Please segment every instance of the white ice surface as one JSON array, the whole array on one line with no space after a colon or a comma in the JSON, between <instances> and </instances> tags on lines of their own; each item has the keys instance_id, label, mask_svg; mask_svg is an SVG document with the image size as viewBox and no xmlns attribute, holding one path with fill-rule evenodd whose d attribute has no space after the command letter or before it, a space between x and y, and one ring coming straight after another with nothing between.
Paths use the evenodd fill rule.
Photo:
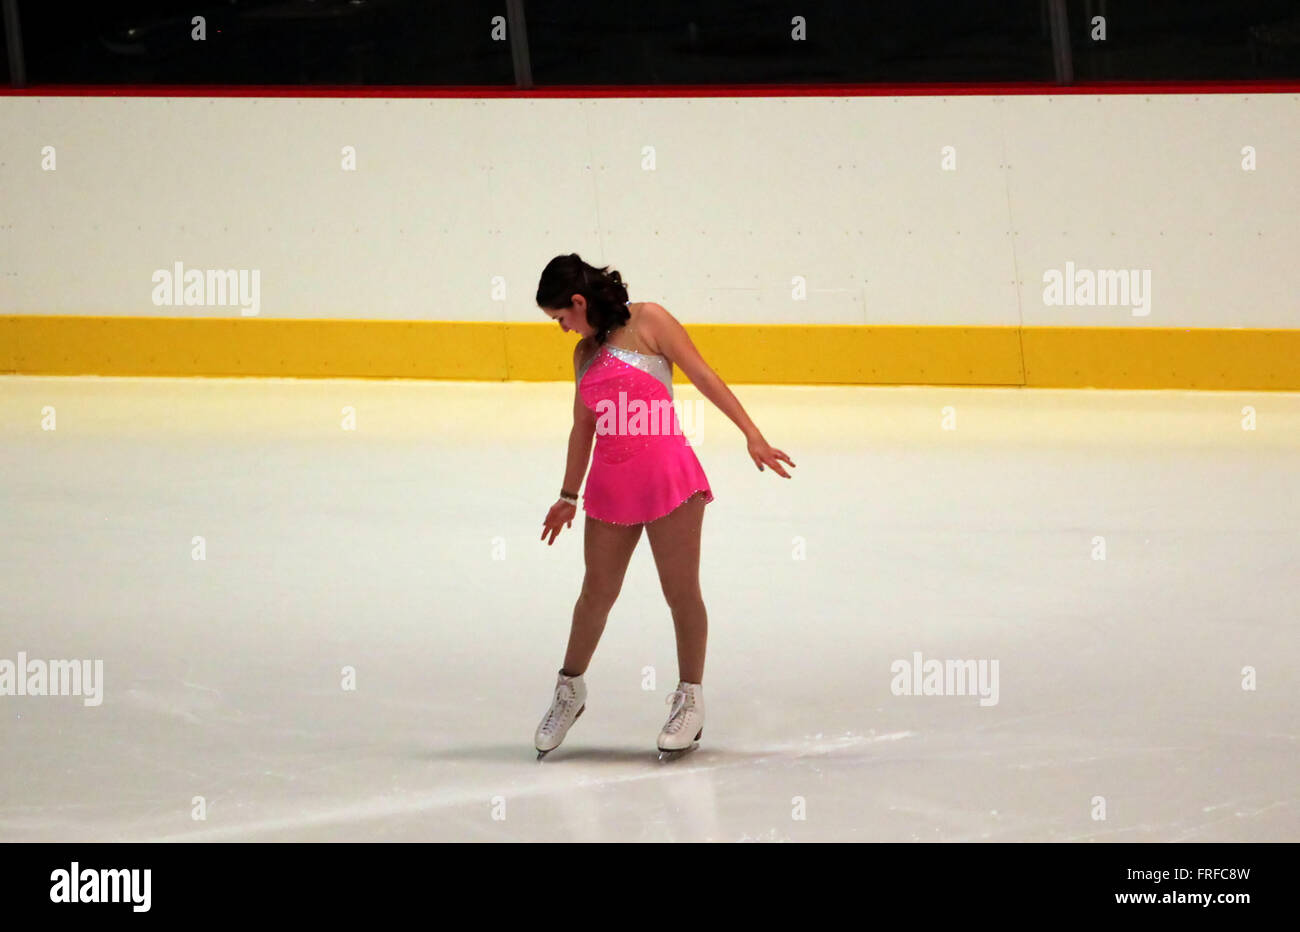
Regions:
<instances>
[{"instance_id":1,"label":"white ice surface","mask_svg":"<svg viewBox=\"0 0 1300 932\"><path fill-rule=\"evenodd\" d=\"M537 540L562 478L573 387L559 384L330 380L0 378L0 659L103 659L104 704L91 708L73 696L0 696L0 840L1299 840L1300 394L733 386L766 437L799 464L791 481L754 469L738 429L686 384L677 397L699 405L697 450L718 499L706 508L701 574L710 625L704 742L691 756L660 764L653 749L677 675L672 627L644 536L589 672L589 707L560 749L538 764L532 734L549 701L582 574L582 517L549 548ZM982 708L974 696L894 696L890 664L917 651L926 658L998 660L999 703ZM1242 430L1243 405L1256 408L1257 429ZM344 666L356 668L356 691L340 688ZM346 405L356 408L357 430L340 429ZM193 797L206 799L207 820L192 819ZM1242 689L1244 666L1256 669L1257 690ZM47 405L57 413L57 430L40 429ZM192 559L196 535L205 539L206 561ZM1093 560L1094 537L1105 537L1105 560ZM950 404L957 429L940 429Z\"/></svg>"}]
</instances>

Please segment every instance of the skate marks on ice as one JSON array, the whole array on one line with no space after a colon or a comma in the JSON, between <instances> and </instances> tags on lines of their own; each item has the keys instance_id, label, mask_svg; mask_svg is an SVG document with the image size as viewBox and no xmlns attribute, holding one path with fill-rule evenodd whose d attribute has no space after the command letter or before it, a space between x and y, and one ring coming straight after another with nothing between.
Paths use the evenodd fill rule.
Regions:
<instances>
[{"instance_id":1,"label":"skate marks on ice","mask_svg":"<svg viewBox=\"0 0 1300 932\"><path fill-rule=\"evenodd\" d=\"M545 766L538 766L533 750L510 746L511 760L531 768L518 777L486 772L474 778L460 777L459 785L448 785L425 792L377 795L360 801L288 815L270 815L227 826L198 828L193 831L151 836L142 840L161 842L184 841L256 840L261 835L338 827L341 837L347 827L400 817L407 818L480 803L498 792L510 799L553 796L562 798L576 789L602 790L628 784L677 778L766 764L789 765L805 760L913 737L913 731L880 734L825 736L819 735L796 741L765 745L748 750L701 747L675 766L661 766L656 759L657 750L570 749L566 754L563 746L547 756ZM582 762L622 766L636 764L635 772L596 773ZM439 756L449 763L484 756L463 748ZM499 761L507 749L490 745L486 757ZM347 837L356 839L370 836L347 833Z\"/></svg>"},{"instance_id":2,"label":"skate marks on ice","mask_svg":"<svg viewBox=\"0 0 1300 932\"><path fill-rule=\"evenodd\" d=\"M243 717L226 699L220 690L187 681L162 678L138 678L124 692L127 707L145 713L168 718L177 718L191 724L200 724L209 719L233 722L241 721Z\"/></svg>"}]
</instances>

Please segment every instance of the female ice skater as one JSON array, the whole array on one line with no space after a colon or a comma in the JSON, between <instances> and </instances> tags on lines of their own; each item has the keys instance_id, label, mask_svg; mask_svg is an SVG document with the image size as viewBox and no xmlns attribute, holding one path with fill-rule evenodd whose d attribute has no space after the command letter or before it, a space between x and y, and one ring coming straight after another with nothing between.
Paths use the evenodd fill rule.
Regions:
<instances>
[{"instance_id":1,"label":"female ice skater","mask_svg":"<svg viewBox=\"0 0 1300 932\"><path fill-rule=\"evenodd\" d=\"M698 576L703 510L714 497L694 450L686 444L672 408L672 365L678 365L696 387L743 431L751 458L761 472L765 466L790 479L780 462L795 465L784 452L770 446L725 384L705 362L678 321L657 303L631 304L619 272L590 266L576 254L555 257L543 270L536 297L537 305L566 331L581 334L573 358L577 385L565 476L559 498L546 515L542 537L550 545L576 514L577 492L592 457L584 499L585 578L575 607L565 660L558 674L553 701L534 735L539 760L559 745L585 707L587 691L583 678L621 586L631 556L645 527L675 629L680 680L667 700L673 707L658 740L660 755L688 750L701 738L704 715L702 688L707 622Z\"/></svg>"}]
</instances>

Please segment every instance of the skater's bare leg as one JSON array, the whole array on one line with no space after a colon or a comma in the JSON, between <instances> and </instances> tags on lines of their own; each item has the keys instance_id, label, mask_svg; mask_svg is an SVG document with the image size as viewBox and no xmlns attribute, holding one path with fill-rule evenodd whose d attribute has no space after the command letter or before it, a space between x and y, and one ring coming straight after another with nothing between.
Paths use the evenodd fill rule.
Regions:
<instances>
[{"instance_id":1,"label":"skater's bare leg","mask_svg":"<svg viewBox=\"0 0 1300 932\"><path fill-rule=\"evenodd\" d=\"M702 683L707 639L707 616L699 585L700 542L705 505L703 492L697 494L666 516L645 525L664 594L672 615L676 634L679 678L688 683Z\"/></svg>"},{"instance_id":2,"label":"skater's bare leg","mask_svg":"<svg viewBox=\"0 0 1300 932\"><path fill-rule=\"evenodd\" d=\"M579 675L585 673L602 634L610 611L620 591L631 556L640 538L643 525L626 526L607 523L586 517L584 528L584 551L586 570L581 592L574 609L570 637L562 670L569 675Z\"/></svg>"}]
</instances>

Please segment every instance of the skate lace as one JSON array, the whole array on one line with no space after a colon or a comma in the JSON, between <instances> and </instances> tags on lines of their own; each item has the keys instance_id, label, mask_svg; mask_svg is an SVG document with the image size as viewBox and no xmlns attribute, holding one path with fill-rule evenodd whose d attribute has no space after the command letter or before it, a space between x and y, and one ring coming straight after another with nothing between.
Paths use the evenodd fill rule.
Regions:
<instances>
[{"instance_id":1,"label":"skate lace","mask_svg":"<svg viewBox=\"0 0 1300 932\"><path fill-rule=\"evenodd\" d=\"M567 716L576 697L573 687L558 686L556 690L552 705L542 727L544 733L553 733Z\"/></svg>"},{"instance_id":2,"label":"skate lace","mask_svg":"<svg viewBox=\"0 0 1300 932\"><path fill-rule=\"evenodd\" d=\"M665 731L670 734L675 734L680 730L685 721L685 712L688 701L688 695L685 690L677 689L667 697L666 703L674 703L670 712L669 721L665 727Z\"/></svg>"}]
</instances>

